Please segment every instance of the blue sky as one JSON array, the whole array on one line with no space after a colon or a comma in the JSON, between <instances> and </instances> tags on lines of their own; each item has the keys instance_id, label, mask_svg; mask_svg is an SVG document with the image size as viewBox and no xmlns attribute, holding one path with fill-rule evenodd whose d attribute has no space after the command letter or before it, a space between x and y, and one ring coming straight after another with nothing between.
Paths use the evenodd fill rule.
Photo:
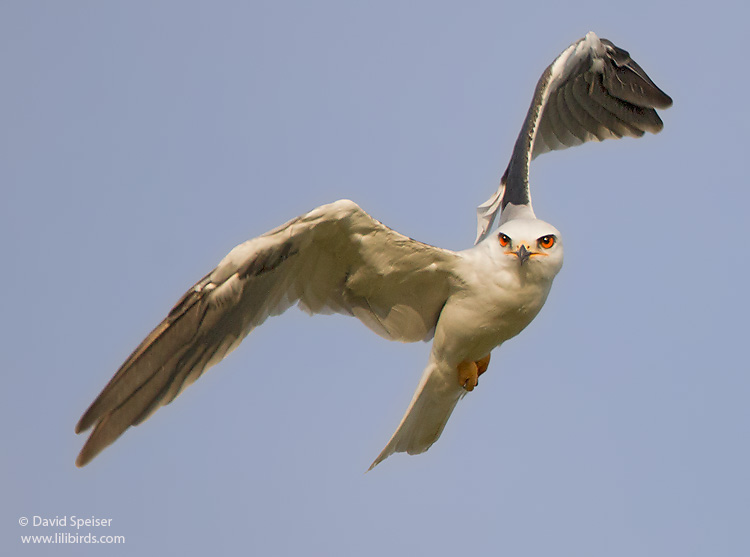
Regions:
<instances>
[{"instance_id":1,"label":"blue sky","mask_svg":"<svg viewBox=\"0 0 750 557\"><path fill-rule=\"evenodd\" d=\"M243 553L253 555L380 555L649 556L749 555L750 381L747 359L747 151L748 107L735 99L749 86L743 60L747 10L729 2L690 5L635 1L625 9L614 3L434 2L4 2L0 7L0 188L0 230L5 282L1 341L3 362L0 545L6 555L94 555ZM491 194L504 170L538 76L559 52L591 29L629 51L674 101L661 135L595 144L542 156L531 167L535 213L562 231L567 260L540 315L525 332L496 351L478 389L463 400L436 446L420 457L397 455L365 474L403 415L427 359L429 345L388 343L351 318L306 315L294 309L265 323L232 355L142 426L132 429L83 470L72 464L85 438L73 434L74 423L130 352L188 288L236 245L320 204L349 197L382 222L421 241L457 250L472 245L476 206ZM78 532L125 536L122 546L22 546L20 536L72 530L18 525L20 516L111 518L111 525Z\"/></svg>"}]
</instances>

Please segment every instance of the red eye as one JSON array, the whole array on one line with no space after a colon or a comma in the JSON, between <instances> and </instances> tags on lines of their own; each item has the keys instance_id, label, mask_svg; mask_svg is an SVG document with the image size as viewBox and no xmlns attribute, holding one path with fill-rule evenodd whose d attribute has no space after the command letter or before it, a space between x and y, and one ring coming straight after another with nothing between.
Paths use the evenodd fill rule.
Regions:
<instances>
[{"instance_id":1,"label":"red eye","mask_svg":"<svg viewBox=\"0 0 750 557\"><path fill-rule=\"evenodd\" d=\"M555 244L556 238L554 235L548 235L543 237L539 238L538 243L541 248L548 249L552 247Z\"/></svg>"},{"instance_id":2,"label":"red eye","mask_svg":"<svg viewBox=\"0 0 750 557\"><path fill-rule=\"evenodd\" d=\"M502 247L504 247L508 246L511 240L508 236L502 233L500 233L498 237L499 242Z\"/></svg>"}]
</instances>

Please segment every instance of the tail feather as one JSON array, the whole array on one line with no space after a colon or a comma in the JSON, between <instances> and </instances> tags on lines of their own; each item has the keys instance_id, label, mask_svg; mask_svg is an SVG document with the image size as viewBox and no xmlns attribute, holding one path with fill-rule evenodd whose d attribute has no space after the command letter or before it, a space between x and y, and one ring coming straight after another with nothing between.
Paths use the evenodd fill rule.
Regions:
<instances>
[{"instance_id":1,"label":"tail feather","mask_svg":"<svg viewBox=\"0 0 750 557\"><path fill-rule=\"evenodd\" d=\"M388 443L369 468L368 472L394 452L406 452L413 455L425 452L440 436L457 403L466 392L458 383L456 370L442 362L437 362L431 354L429 364L424 371L419 384L408 408L398 427Z\"/></svg>"}]
</instances>

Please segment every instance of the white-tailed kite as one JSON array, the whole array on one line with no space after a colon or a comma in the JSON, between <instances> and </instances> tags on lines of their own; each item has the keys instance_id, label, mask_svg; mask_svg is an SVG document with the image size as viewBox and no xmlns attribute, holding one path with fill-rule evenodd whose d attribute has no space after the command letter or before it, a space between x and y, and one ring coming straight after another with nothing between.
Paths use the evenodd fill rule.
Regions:
<instances>
[{"instance_id":1,"label":"white-tailed kite","mask_svg":"<svg viewBox=\"0 0 750 557\"><path fill-rule=\"evenodd\" d=\"M433 339L429 360L413 398L394 435L370 468L395 452L423 453L438 439L457 402L477 385L478 377L487 369L491 350L521 332L537 315L564 260L559 231L535 217L531 205L528 181L529 161L537 154L594 140L660 131L662 123L653 108L667 108L672 102L624 51L590 33L564 51L543 74L498 192L479 210L479 242L469 250L454 252L418 242L389 229L347 199L322 206L265 234L237 246L216 267L185 294L165 318L132 353L81 418L76 427L77 433L94 428L75 462L82 467L131 426L140 424L233 350L252 329L295 304L311 314L333 312L351 315L385 338L407 342ZM498 211L501 215L498 229L490 235L489 229Z\"/></svg>"}]
</instances>

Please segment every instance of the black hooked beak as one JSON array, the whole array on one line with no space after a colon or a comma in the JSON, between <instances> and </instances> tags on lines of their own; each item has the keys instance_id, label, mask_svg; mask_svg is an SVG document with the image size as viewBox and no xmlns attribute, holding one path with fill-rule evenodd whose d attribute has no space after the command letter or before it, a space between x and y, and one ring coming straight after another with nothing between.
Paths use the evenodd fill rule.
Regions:
<instances>
[{"instance_id":1,"label":"black hooked beak","mask_svg":"<svg viewBox=\"0 0 750 557\"><path fill-rule=\"evenodd\" d=\"M522 244L515 253L516 254L521 264L525 263L529 258L531 254L531 252L527 250L526 246Z\"/></svg>"}]
</instances>

